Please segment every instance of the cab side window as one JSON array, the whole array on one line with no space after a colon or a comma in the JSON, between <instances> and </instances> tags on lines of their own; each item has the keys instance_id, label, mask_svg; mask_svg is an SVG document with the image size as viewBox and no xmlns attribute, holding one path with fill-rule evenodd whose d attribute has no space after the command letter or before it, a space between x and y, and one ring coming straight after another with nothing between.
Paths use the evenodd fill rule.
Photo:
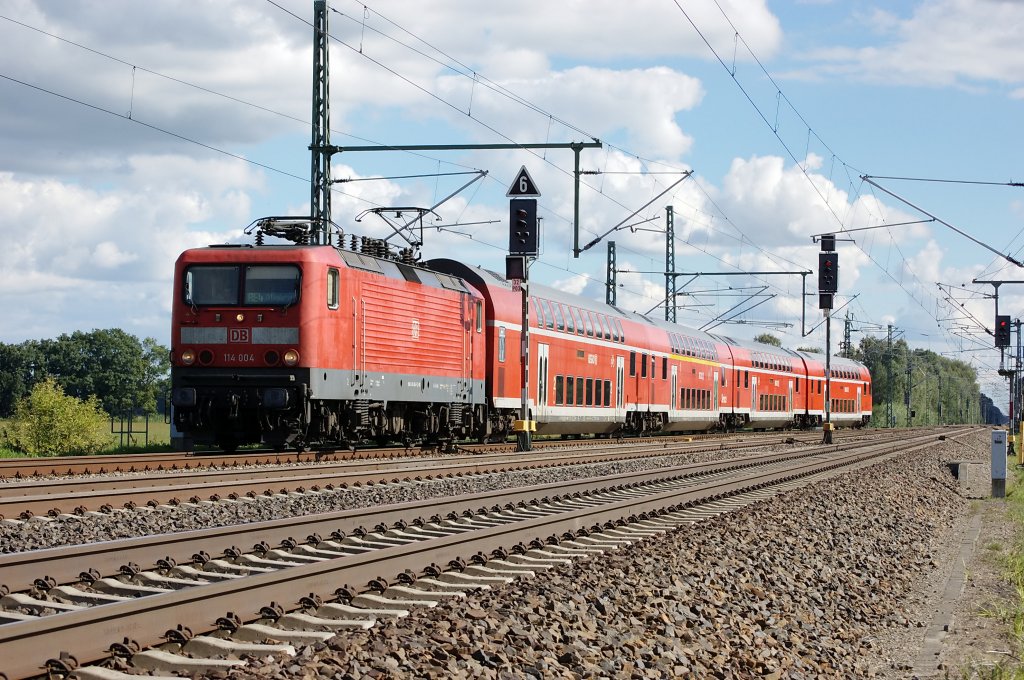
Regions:
<instances>
[{"instance_id":1,"label":"cab side window","mask_svg":"<svg viewBox=\"0 0 1024 680\"><path fill-rule=\"evenodd\" d=\"M334 268L329 268L327 278L327 305L329 309L338 309L339 305L339 286L340 274L338 269Z\"/></svg>"}]
</instances>

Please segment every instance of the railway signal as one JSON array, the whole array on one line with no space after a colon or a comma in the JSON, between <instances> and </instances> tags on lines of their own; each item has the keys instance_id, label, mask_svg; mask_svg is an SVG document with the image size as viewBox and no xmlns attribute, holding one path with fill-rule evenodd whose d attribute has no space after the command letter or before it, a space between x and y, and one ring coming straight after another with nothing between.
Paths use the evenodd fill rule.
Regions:
<instances>
[{"instance_id":1,"label":"railway signal","mask_svg":"<svg viewBox=\"0 0 1024 680\"><path fill-rule=\"evenodd\" d=\"M1010 315L997 315L995 326L995 347L1010 347Z\"/></svg>"},{"instance_id":2,"label":"railway signal","mask_svg":"<svg viewBox=\"0 0 1024 680\"><path fill-rule=\"evenodd\" d=\"M520 418L513 424L517 435L517 451L529 451L532 447L532 434L535 430L535 423L532 419L529 407L530 365L529 297L528 271L530 258L538 255L538 237L537 198L541 193L523 165L506 194L510 199L509 242L509 255L506 259L506 271L507 275L522 274L508 277L520 282L522 314L520 361L521 393Z\"/></svg>"},{"instance_id":3,"label":"railway signal","mask_svg":"<svg viewBox=\"0 0 1024 680\"><path fill-rule=\"evenodd\" d=\"M825 395L824 405L825 417L823 424L823 444L833 444L833 425L831 421L831 372L831 311L834 305L834 297L838 290L838 255L835 251L835 234L823 234L821 238L821 251L819 255L818 280L819 298L819 308L825 313L826 330L825 362L826 366Z\"/></svg>"},{"instance_id":4,"label":"railway signal","mask_svg":"<svg viewBox=\"0 0 1024 680\"><path fill-rule=\"evenodd\" d=\"M510 199L510 220L509 253L513 255L519 255L536 256L538 252L537 213L537 199Z\"/></svg>"},{"instance_id":5,"label":"railway signal","mask_svg":"<svg viewBox=\"0 0 1024 680\"><path fill-rule=\"evenodd\" d=\"M838 253L834 252L823 252L819 254L819 292L824 293L836 293L838 290Z\"/></svg>"}]
</instances>

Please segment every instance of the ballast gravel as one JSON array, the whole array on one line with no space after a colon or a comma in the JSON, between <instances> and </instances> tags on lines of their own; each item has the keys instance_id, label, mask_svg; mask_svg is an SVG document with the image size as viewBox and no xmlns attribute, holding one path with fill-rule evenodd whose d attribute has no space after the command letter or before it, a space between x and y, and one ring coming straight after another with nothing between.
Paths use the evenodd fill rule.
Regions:
<instances>
[{"instance_id":1,"label":"ballast gravel","mask_svg":"<svg viewBox=\"0 0 1024 680\"><path fill-rule=\"evenodd\" d=\"M894 650L910 659L927 623L921 584L944 578L938 562L969 506L945 463L951 460L984 460L988 451L987 430L959 442L938 442L929 452L912 454L793 491L620 550L575 561L569 566L422 611L364 632L346 632L286 659L257 659L226 677L297 678L750 678L910 677L909 666L888 661Z\"/></svg>"},{"instance_id":2,"label":"ballast gravel","mask_svg":"<svg viewBox=\"0 0 1024 680\"><path fill-rule=\"evenodd\" d=\"M294 493L246 498L238 502L221 502L154 507L142 506L131 510L117 509L108 514L92 513L84 515L38 516L25 521L7 520L0 522L0 554L218 527L436 498L453 497L514 487L649 470L729 458L748 457L756 453L748 450L737 452L718 451L637 458L623 461L554 467L386 484L347 487L302 494ZM779 444L760 449L760 453L795 450L793 445Z\"/></svg>"}]
</instances>

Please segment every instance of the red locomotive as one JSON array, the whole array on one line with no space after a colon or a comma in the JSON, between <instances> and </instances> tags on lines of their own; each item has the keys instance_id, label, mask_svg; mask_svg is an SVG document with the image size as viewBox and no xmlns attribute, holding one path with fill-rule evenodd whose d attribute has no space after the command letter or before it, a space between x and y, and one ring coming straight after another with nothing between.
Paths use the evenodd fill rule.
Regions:
<instances>
[{"instance_id":1,"label":"red locomotive","mask_svg":"<svg viewBox=\"0 0 1024 680\"><path fill-rule=\"evenodd\" d=\"M172 400L175 426L195 442L232 449L241 444L262 443L277 448L341 445L362 440L399 441L505 438L519 416L521 388L520 367L521 297L501 275L445 258L417 265L409 258L379 257L381 243L365 239L359 252L327 245L221 245L184 251L176 263L172 320ZM539 434L561 435L696 431L713 429L811 427L824 421L824 357L705 333L534 284L530 284L530 409ZM841 426L863 426L871 417L871 378L863 364L836 357L832 359L832 421ZM271 222L263 223L267 233L276 233Z\"/></svg>"}]
</instances>

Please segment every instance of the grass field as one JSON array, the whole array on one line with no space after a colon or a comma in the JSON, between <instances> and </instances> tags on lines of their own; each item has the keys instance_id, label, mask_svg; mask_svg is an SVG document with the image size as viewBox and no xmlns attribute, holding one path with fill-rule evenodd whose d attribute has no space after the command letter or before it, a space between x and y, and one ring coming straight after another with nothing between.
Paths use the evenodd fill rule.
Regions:
<instances>
[{"instance_id":1,"label":"grass field","mask_svg":"<svg viewBox=\"0 0 1024 680\"><path fill-rule=\"evenodd\" d=\"M128 432L129 427L127 422L114 421L112 428L113 432L110 436L109 444L101 453L120 453L170 450L170 425L165 423L162 415L150 416L148 424L144 418L135 419L131 424L131 433ZM23 457L25 454L7 449L0 446L0 458ZM0 427L4 423L0 419Z\"/></svg>"}]
</instances>

